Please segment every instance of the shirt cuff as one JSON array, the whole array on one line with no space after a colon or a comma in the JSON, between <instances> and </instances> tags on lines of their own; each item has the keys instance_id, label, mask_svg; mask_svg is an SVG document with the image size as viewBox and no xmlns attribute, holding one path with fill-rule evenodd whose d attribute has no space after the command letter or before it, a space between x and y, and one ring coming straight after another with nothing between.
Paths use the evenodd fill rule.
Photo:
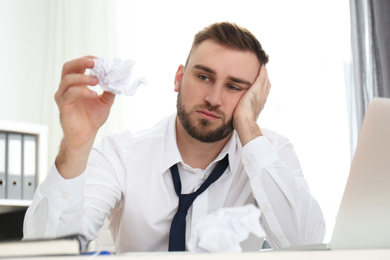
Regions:
<instances>
[{"instance_id":1,"label":"shirt cuff","mask_svg":"<svg viewBox=\"0 0 390 260\"><path fill-rule=\"evenodd\" d=\"M83 199L85 188L85 175L84 173L74 178L70 179L64 179L58 171L54 163L45 180L45 197L49 198L49 205L52 206L61 212L65 208L69 208L75 206Z\"/></svg>"},{"instance_id":2,"label":"shirt cuff","mask_svg":"<svg viewBox=\"0 0 390 260\"><path fill-rule=\"evenodd\" d=\"M274 149L269 142L267 138L263 136L259 136L248 143L244 146L242 152L242 156L243 164L246 166L252 162L256 161L256 162L264 167L271 166L275 164L275 162L279 161L280 159L278 155Z\"/></svg>"}]
</instances>

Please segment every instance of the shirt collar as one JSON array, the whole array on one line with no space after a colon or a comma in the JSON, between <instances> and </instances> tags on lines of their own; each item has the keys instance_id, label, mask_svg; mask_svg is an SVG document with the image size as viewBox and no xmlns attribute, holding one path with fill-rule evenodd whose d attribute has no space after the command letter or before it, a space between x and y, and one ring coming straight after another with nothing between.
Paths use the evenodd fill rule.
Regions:
<instances>
[{"instance_id":1,"label":"shirt collar","mask_svg":"<svg viewBox=\"0 0 390 260\"><path fill-rule=\"evenodd\" d=\"M242 160L238 160L237 161L238 155L240 159L241 157L240 153L241 149L238 148L241 147L241 144L237 134L235 130L234 130L232 135L220 153L214 161L219 161L223 159L226 155L227 154L229 155L228 160L229 158L229 164L228 169L229 167L229 173L231 173L237 167L237 163Z\"/></svg>"},{"instance_id":2,"label":"shirt collar","mask_svg":"<svg viewBox=\"0 0 390 260\"><path fill-rule=\"evenodd\" d=\"M169 169L175 164L179 163L177 162L182 162L182 158L177 145L176 134L176 114L174 114L170 119L167 126L166 131L165 137L164 152L162 164L162 173L166 172Z\"/></svg>"},{"instance_id":3,"label":"shirt collar","mask_svg":"<svg viewBox=\"0 0 390 260\"><path fill-rule=\"evenodd\" d=\"M176 113L169 119L168 125L166 129L166 135L164 147L164 152L162 164L162 174L166 172L173 165L183 161L177 145L176 134ZM239 138L235 130L234 130L233 134L220 153L217 157L212 163L222 160L227 153L229 156L229 172L230 174L234 168L236 170L237 164L240 160L236 160L238 155L241 159L240 151L241 144Z\"/></svg>"}]
</instances>

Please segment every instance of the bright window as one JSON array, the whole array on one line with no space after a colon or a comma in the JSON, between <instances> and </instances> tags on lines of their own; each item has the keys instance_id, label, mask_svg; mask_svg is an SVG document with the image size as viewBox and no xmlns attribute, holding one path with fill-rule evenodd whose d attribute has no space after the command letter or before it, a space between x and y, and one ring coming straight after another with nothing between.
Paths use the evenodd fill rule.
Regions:
<instances>
[{"instance_id":1,"label":"bright window","mask_svg":"<svg viewBox=\"0 0 390 260\"><path fill-rule=\"evenodd\" d=\"M127 128L135 131L151 126L176 110L176 94L173 90L174 75L179 65L185 63L195 33L209 24L219 21L230 21L247 28L256 35L271 58L267 66L272 84L272 88L267 104L258 121L260 126L274 130L288 137L294 145L301 162L304 174L314 195L322 207L328 227L326 242L330 237L343 192L350 165L347 112L345 92L344 65L349 53L349 9L348 0L311 1L305 0L252 1L248 0L234 1L226 0L168 1L139 1L117 0L118 24L119 58L135 58L134 76L146 76L149 85L141 87L134 97L122 97L124 112L124 123Z\"/></svg>"}]
</instances>

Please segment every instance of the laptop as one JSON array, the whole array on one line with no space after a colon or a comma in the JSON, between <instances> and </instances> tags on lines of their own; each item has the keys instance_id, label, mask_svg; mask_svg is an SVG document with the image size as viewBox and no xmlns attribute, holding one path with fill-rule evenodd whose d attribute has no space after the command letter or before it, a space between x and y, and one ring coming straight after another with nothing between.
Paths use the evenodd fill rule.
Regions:
<instances>
[{"instance_id":1,"label":"laptop","mask_svg":"<svg viewBox=\"0 0 390 260\"><path fill-rule=\"evenodd\" d=\"M344 249L375 249L390 248L390 99L384 98L373 98L369 104L365 116L356 149L352 162L349 175L344 193L337 216L333 233L329 244L324 244L308 245L290 248L287 250Z\"/></svg>"}]
</instances>

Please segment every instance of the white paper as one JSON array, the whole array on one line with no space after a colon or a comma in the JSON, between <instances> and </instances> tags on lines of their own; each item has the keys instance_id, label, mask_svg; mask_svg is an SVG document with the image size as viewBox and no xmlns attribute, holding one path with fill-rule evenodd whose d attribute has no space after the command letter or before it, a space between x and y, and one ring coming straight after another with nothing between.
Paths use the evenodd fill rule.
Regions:
<instances>
[{"instance_id":1,"label":"white paper","mask_svg":"<svg viewBox=\"0 0 390 260\"><path fill-rule=\"evenodd\" d=\"M260 238L265 238L265 233L260 224L260 220L261 210L251 204L241 207L223 208L203 218L196 223L195 228L189 241L187 246L189 251L194 252L241 252L242 250L240 243L248 238L249 234L251 233Z\"/></svg>"},{"instance_id":2,"label":"white paper","mask_svg":"<svg viewBox=\"0 0 390 260\"><path fill-rule=\"evenodd\" d=\"M133 66L136 62L133 60L126 60L116 59L111 62L107 59L103 57L94 60L95 63L93 67L90 72L90 75L96 76L99 80L99 84L104 91L111 92L115 94L122 94L130 96L135 94L136 91L141 84L147 84L146 78L142 77L137 79L132 83L130 84L131 75Z\"/></svg>"}]
</instances>

